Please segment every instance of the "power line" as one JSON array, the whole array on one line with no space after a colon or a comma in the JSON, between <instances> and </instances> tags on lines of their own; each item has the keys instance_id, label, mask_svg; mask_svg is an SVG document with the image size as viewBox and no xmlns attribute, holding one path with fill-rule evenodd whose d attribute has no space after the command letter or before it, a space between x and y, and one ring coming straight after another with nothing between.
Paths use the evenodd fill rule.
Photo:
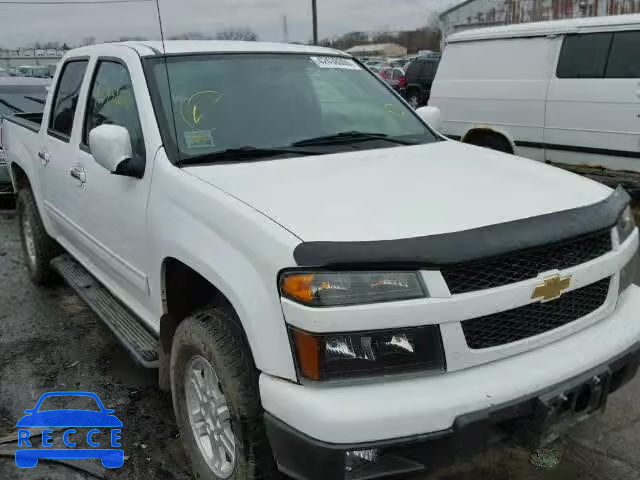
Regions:
<instances>
[{"instance_id":1,"label":"power line","mask_svg":"<svg viewBox=\"0 0 640 480\"><path fill-rule=\"evenodd\" d=\"M0 0L0 4L23 5L81 5L104 4L131 3L144 3L153 2L156 0L80 0L75 1L67 0L55 0L51 1L39 0L28 0L24 1L12 0L8 1Z\"/></svg>"}]
</instances>

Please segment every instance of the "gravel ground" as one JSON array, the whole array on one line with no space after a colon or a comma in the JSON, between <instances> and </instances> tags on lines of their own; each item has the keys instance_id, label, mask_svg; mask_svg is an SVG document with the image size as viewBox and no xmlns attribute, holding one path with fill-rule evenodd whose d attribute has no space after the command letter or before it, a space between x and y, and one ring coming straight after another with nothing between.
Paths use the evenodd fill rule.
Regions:
<instances>
[{"instance_id":1,"label":"gravel ground","mask_svg":"<svg viewBox=\"0 0 640 480\"><path fill-rule=\"evenodd\" d=\"M38 289L30 284L21 258L15 214L6 210L0 213L0 479L57 480L103 478L117 480L139 480L190 479L188 465L174 421L170 396L157 390L155 373L137 367L128 355L71 290L64 286L48 289ZM529 463L529 452L512 448L496 449L480 456L462 460L449 468L418 478L434 480L508 480L512 479L553 480L640 479L640 406L637 400L640 396L640 379L636 379L610 398L606 413L578 427L558 445L556 451L564 454L561 463L552 470L537 469ZM52 389L96 391L107 408L113 408L124 425L122 437L126 460L122 468L108 471L95 462L70 461L72 466L42 461L36 469L20 470L14 464L15 441L5 441L16 433L15 422L22 416L24 408L32 408L41 394Z\"/></svg>"}]
</instances>

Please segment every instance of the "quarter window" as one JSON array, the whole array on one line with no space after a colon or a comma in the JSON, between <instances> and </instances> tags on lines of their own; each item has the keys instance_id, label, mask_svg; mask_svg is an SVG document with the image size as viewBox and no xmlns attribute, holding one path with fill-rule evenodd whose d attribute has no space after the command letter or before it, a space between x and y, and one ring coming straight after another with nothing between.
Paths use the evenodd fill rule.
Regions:
<instances>
[{"instance_id":1,"label":"quarter window","mask_svg":"<svg viewBox=\"0 0 640 480\"><path fill-rule=\"evenodd\" d=\"M596 33L592 34L569 35L565 38L558 63L557 72L557 78L603 78L607 62L607 58L612 38L612 33Z\"/></svg>"},{"instance_id":2,"label":"quarter window","mask_svg":"<svg viewBox=\"0 0 640 480\"><path fill-rule=\"evenodd\" d=\"M81 86L83 81L88 61L71 61L64 65L56 91L49 123L49 127L50 131L54 132L68 139L71 135L76 110Z\"/></svg>"},{"instance_id":3,"label":"quarter window","mask_svg":"<svg viewBox=\"0 0 640 480\"><path fill-rule=\"evenodd\" d=\"M144 140L131 80L129 73L125 66L120 63L111 61L100 61L97 66L88 101L83 140L85 145L89 145L89 134L91 130L101 125L106 124L122 126L128 130L131 140L133 153L138 156L144 156Z\"/></svg>"},{"instance_id":4,"label":"quarter window","mask_svg":"<svg viewBox=\"0 0 640 480\"><path fill-rule=\"evenodd\" d=\"M640 31L615 32L607 65L606 74L606 78L640 78Z\"/></svg>"}]
</instances>

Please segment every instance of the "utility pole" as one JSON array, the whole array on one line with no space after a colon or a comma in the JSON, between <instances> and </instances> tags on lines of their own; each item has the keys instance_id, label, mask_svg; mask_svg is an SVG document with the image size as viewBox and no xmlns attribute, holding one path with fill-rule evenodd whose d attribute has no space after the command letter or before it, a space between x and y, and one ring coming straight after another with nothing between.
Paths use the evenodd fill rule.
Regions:
<instances>
[{"instance_id":1,"label":"utility pole","mask_svg":"<svg viewBox=\"0 0 640 480\"><path fill-rule=\"evenodd\" d=\"M288 24L288 20L287 15L283 15L283 33L284 43L288 43L289 41Z\"/></svg>"},{"instance_id":2,"label":"utility pole","mask_svg":"<svg viewBox=\"0 0 640 480\"><path fill-rule=\"evenodd\" d=\"M313 43L314 45L318 45L318 32L317 11L317 0L312 0L312 8L313 30Z\"/></svg>"}]
</instances>

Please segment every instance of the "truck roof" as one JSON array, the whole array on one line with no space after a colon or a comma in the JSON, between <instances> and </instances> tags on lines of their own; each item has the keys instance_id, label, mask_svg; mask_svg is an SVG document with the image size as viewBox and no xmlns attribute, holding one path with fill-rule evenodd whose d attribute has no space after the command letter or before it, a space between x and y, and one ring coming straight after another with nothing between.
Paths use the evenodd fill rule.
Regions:
<instances>
[{"instance_id":1,"label":"truck roof","mask_svg":"<svg viewBox=\"0 0 640 480\"><path fill-rule=\"evenodd\" d=\"M244 41L227 41L171 40L166 42L158 41L134 41L110 43L105 45L115 46L119 45L134 49L141 56L146 57L165 53L169 55L200 53L249 53L253 52L260 53L300 53L326 55L346 54L333 49L313 46L292 44ZM73 55L85 53L90 54L99 44L72 50Z\"/></svg>"},{"instance_id":2,"label":"truck roof","mask_svg":"<svg viewBox=\"0 0 640 480\"><path fill-rule=\"evenodd\" d=\"M623 15L596 17L568 19L508 25L468 30L450 35L447 39L447 43L506 38L543 36L558 34L575 33L582 31L596 31L600 30L636 28L640 27L640 13Z\"/></svg>"}]
</instances>

